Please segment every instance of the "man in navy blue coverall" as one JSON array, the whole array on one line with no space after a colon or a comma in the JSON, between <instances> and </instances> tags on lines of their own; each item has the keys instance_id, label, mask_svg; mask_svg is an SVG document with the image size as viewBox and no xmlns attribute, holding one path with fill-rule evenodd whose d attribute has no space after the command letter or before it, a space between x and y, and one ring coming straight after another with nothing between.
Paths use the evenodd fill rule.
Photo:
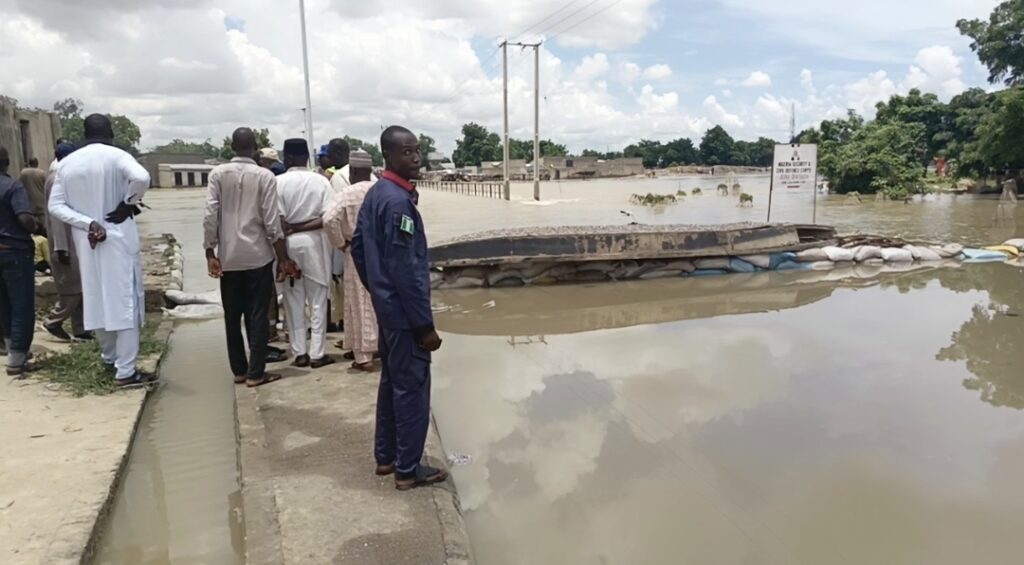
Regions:
<instances>
[{"instance_id":1,"label":"man in navy blue coverall","mask_svg":"<svg viewBox=\"0 0 1024 565\"><path fill-rule=\"evenodd\" d=\"M396 489L406 490L447 480L447 472L421 463L430 417L430 373L431 353L440 347L441 341L434 327L430 301L429 263L422 219L417 209L418 194L411 180L419 178L421 162L419 139L406 128L391 126L381 135L381 147L385 158L386 170L382 177L367 194L360 211L351 249L352 257L363 285L369 290L379 324L382 371L377 400L375 455L378 475L396 474Z\"/></svg>"}]
</instances>

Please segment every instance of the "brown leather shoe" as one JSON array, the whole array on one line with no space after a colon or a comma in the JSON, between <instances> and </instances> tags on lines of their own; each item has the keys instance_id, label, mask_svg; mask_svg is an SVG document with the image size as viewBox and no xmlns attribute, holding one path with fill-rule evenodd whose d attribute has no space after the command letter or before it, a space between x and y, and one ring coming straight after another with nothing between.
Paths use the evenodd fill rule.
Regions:
<instances>
[{"instance_id":1,"label":"brown leather shoe","mask_svg":"<svg viewBox=\"0 0 1024 565\"><path fill-rule=\"evenodd\" d=\"M393 474L395 471L395 464L389 464L387 465L377 465L375 472L376 476L387 476Z\"/></svg>"}]
</instances>

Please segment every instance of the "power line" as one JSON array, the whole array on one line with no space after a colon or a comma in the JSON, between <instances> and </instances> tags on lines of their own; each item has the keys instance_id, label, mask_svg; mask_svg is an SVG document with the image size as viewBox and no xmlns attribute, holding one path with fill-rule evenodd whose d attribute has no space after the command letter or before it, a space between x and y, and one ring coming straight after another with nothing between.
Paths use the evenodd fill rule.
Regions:
<instances>
[{"instance_id":1,"label":"power line","mask_svg":"<svg viewBox=\"0 0 1024 565\"><path fill-rule=\"evenodd\" d=\"M511 37L518 39L530 31L531 31L579 1L580 0L572 0L534 24L519 33L512 36Z\"/></svg>"},{"instance_id":2,"label":"power line","mask_svg":"<svg viewBox=\"0 0 1024 565\"><path fill-rule=\"evenodd\" d=\"M542 35L547 32L555 28L576 15L582 12L588 8L599 2L601 0L593 0L579 9L572 12L563 18L543 29L542 31L538 32L537 31L538 35Z\"/></svg>"},{"instance_id":3,"label":"power line","mask_svg":"<svg viewBox=\"0 0 1024 565\"><path fill-rule=\"evenodd\" d=\"M556 33L550 37L546 38L547 42L577 27L612 8L622 2L624 0L616 0L607 6L578 21L574 24Z\"/></svg>"}]
</instances>

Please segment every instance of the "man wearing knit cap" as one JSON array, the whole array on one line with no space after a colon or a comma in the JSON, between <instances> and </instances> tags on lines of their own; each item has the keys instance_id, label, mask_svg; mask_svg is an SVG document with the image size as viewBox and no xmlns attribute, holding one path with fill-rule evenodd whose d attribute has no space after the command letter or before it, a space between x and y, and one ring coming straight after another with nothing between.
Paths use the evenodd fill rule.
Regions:
<instances>
[{"instance_id":1,"label":"man wearing knit cap","mask_svg":"<svg viewBox=\"0 0 1024 565\"><path fill-rule=\"evenodd\" d=\"M284 159L288 171L277 178L279 206L289 255L297 263L303 274L301 280L289 280L283 287L286 316L295 366L319 368L334 363L334 359L325 354L327 322L328 291L331 280L329 243L323 232L323 215L333 196L330 182L323 176L308 169L309 149L305 139L286 139L284 147ZM311 338L307 349L306 327L311 327ZM307 305L310 313L308 326L306 314Z\"/></svg>"}]
</instances>

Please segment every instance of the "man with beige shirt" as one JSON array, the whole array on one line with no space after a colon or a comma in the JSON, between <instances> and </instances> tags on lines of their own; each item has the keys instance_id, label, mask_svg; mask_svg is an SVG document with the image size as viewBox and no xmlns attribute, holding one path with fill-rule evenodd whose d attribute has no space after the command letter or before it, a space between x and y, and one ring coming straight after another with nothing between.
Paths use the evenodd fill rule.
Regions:
<instances>
[{"instance_id":1,"label":"man with beige shirt","mask_svg":"<svg viewBox=\"0 0 1024 565\"><path fill-rule=\"evenodd\" d=\"M209 175L207 210L204 220L204 243L210 276L219 279L224 310L228 355L235 383L254 387L280 380L279 375L265 373L268 337L267 310L274 291L274 262L276 254L278 280L288 277L301 278L301 273L293 261L288 258L280 217L275 176L268 170L260 167L252 158L257 148L256 135L248 128L239 128L232 135L232 148L237 156L230 162L216 167ZM247 360L241 332L244 317L249 353Z\"/></svg>"}]
</instances>

